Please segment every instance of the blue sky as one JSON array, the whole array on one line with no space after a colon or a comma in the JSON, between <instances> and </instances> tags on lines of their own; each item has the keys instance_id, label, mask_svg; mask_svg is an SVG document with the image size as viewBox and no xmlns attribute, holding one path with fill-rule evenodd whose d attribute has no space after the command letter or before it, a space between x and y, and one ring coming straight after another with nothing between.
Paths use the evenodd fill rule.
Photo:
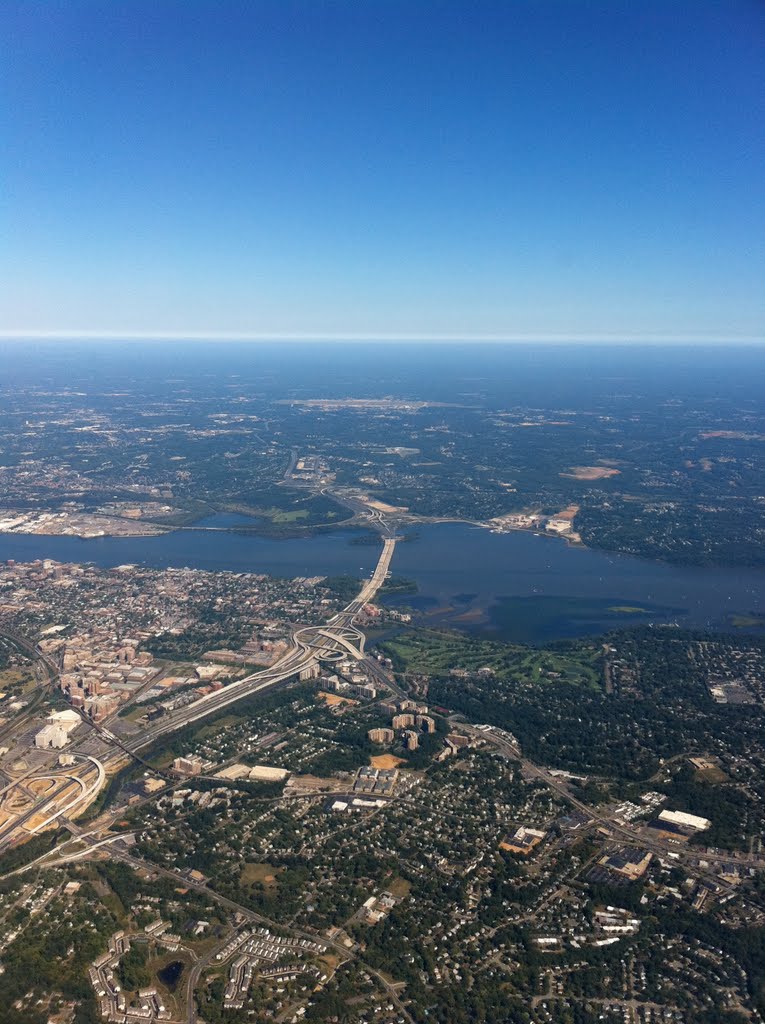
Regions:
<instances>
[{"instance_id":1,"label":"blue sky","mask_svg":"<svg viewBox=\"0 0 765 1024\"><path fill-rule=\"evenodd\" d=\"M0 201L0 332L362 336L763 337L765 322L765 6L758 0L501 0L330 0L208 0L129 0L6 2L0 8L0 135L4 141Z\"/></svg>"}]
</instances>

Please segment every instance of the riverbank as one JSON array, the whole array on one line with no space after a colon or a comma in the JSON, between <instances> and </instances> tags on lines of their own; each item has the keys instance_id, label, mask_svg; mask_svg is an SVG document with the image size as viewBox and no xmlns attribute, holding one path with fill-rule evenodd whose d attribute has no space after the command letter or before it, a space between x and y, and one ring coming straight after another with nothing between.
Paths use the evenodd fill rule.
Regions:
<instances>
[{"instance_id":1,"label":"riverbank","mask_svg":"<svg viewBox=\"0 0 765 1024\"><path fill-rule=\"evenodd\" d=\"M609 630L617 624L674 624L695 629L755 629L765 614L765 572L758 570L732 570L680 567L564 544L523 530L497 534L477 526L453 523L422 525L409 543L397 545L391 569L395 576L413 581L418 592L383 597L389 607L411 607L422 622L470 631L483 631L518 641L536 642ZM12 534L0 535L0 560L32 561L36 559L94 563L108 568L132 562L159 568L194 568L204 570L261 573L279 577L348 576L367 578L376 566L381 540L370 530L368 543L359 543L360 529L331 531L310 537L279 539L240 534L227 529L176 530L160 536L90 539Z\"/></svg>"}]
</instances>

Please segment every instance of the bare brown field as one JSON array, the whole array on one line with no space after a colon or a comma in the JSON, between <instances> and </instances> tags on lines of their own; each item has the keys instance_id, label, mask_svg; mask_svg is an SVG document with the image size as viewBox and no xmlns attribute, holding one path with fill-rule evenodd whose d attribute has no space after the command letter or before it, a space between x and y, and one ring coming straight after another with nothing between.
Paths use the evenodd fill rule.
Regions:
<instances>
[{"instance_id":1,"label":"bare brown field","mask_svg":"<svg viewBox=\"0 0 765 1024\"><path fill-rule=\"evenodd\" d=\"M731 430L714 430L700 433L699 437L704 440L709 439L731 439L754 440L760 441L765 440L765 435L745 431Z\"/></svg>"},{"instance_id":2,"label":"bare brown field","mask_svg":"<svg viewBox=\"0 0 765 1024\"><path fill-rule=\"evenodd\" d=\"M49 779L32 779L27 784L27 788L38 796L42 796L50 792L55 788L56 784L55 780Z\"/></svg>"},{"instance_id":3,"label":"bare brown field","mask_svg":"<svg viewBox=\"0 0 765 1024\"><path fill-rule=\"evenodd\" d=\"M371 507L378 511L391 513L396 512L403 512L408 511L408 507L402 506L394 506L378 500L370 500L366 503Z\"/></svg>"},{"instance_id":4,"label":"bare brown field","mask_svg":"<svg viewBox=\"0 0 765 1024\"><path fill-rule=\"evenodd\" d=\"M292 775L288 781L285 792L289 795L303 794L308 795L318 793L343 791L347 784L340 780L330 777L326 778L309 775Z\"/></svg>"},{"instance_id":5,"label":"bare brown field","mask_svg":"<svg viewBox=\"0 0 765 1024\"><path fill-rule=\"evenodd\" d=\"M23 813L33 806L33 801L27 794L18 789L10 790L8 795L3 802L3 811L11 816Z\"/></svg>"},{"instance_id":6,"label":"bare brown field","mask_svg":"<svg viewBox=\"0 0 765 1024\"><path fill-rule=\"evenodd\" d=\"M560 520L568 520L572 522L579 510L579 505L572 505L565 509L564 509L557 513L552 518Z\"/></svg>"},{"instance_id":7,"label":"bare brown field","mask_svg":"<svg viewBox=\"0 0 765 1024\"><path fill-rule=\"evenodd\" d=\"M417 400L413 401L389 397L379 399L357 398L327 399L279 399L276 404L291 405L306 408L315 408L325 411L349 410L362 412L367 411L418 411L424 408L440 408L455 407L453 403Z\"/></svg>"},{"instance_id":8,"label":"bare brown field","mask_svg":"<svg viewBox=\"0 0 765 1024\"><path fill-rule=\"evenodd\" d=\"M324 701L330 706L338 706L344 704L354 706L358 704L358 701L340 696L340 695L324 691L320 691L316 694L318 698Z\"/></svg>"},{"instance_id":9,"label":"bare brown field","mask_svg":"<svg viewBox=\"0 0 765 1024\"><path fill-rule=\"evenodd\" d=\"M404 763L405 759L399 758L391 754L375 755L370 760L371 766L380 769L395 769L399 764Z\"/></svg>"},{"instance_id":10,"label":"bare brown field","mask_svg":"<svg viewBox=\"0 0 765 1024\"><path fill-rule=\"evenodd\" d=\"M560 473L559 476L580 480L589 481L609 478L620 474L620 470L612 467L600 466L575 466L570 468L570 472L566 473Z\"/></svg>"}]
</instances>

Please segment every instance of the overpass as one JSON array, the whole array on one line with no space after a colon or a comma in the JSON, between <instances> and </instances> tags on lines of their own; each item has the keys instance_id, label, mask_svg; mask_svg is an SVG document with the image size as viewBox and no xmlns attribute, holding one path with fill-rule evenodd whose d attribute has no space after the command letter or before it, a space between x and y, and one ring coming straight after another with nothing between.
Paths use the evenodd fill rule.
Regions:
<instances>
[{"instance_id":1,"label":"overpass","mask_svg":"<svg viewBox=\"0 0 765 1024\"><path fill-rule=\"evenodd\" d=\"M92 755L76 753L75 757L79 759L77 767L61 772L42 771L25 775L7 788L8 792L15 787L33 800L32 804L0 825L0 845L5 845L19 835L19 830L23 830L23 836L28 837L48 827L64 816L88 805L102 787L106 777L102 763ZM54 788L37 798L24 784L35 780L51 782ZM96 777L87 778L94 768Z\"/></svg>"},{"instance_id":2,"label":"overpass","mask_svg":"<svg viewBox=\"0 0 765 1024\"><path fill-rule=\"evenodd\" d=\"M333 660L349 655L360 661L363 657L364 634L352 624L356 616L366 603L372 600L384 582L394 553L397 538L385 538L380 558L372 575L352 601L324 625L304 627L296 631L292 638L293 646L271 667L258 671L219 690L201 697L193 703L165 717L144 730L134 739L119 740L107 730L100 731L103 737L118 742L126 752L136 755L164 735L185 727L221 710L234 702L280 686L316 661Z\"/></svg>"}]
</instances>

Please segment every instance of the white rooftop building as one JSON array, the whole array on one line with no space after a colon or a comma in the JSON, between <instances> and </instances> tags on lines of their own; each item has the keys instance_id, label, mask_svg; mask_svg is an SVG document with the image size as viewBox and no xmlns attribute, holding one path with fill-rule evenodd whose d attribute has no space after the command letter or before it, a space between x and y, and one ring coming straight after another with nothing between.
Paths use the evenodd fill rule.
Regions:
<instances>
[{"instance_id":1,"label":"white rooftop building","mask_svg":"<svg viewBox=\"0 0 765 1024\"><path fill-rule=\"evenodd\" d=\"M59 712L52 712L46 719L49 724L57 726L64 729L68 733L76 729L82 720L79 714L75 710L67 709Z\"/></svg>"},{"instance_id":2,"label":"white rooftop building","mask_svg":"<svg viewBox=\"0 0 765 1024\"><path fill-rule=\"evenodd\" d=\"M60 749L67 745L69 741L68 730L57 724L48 724L35 735L35 746L40 749Z\"/></svg>"},{"instance_id":3,"label":"white rooftop building","mask_svg":"<svg viewBox=\"0 0 765 1024\"><path fill-rule=\"evenodd\" d=\"M256 765L249 771L249 780L276 781L281 781L286 778L290 774L288 770L281 768L263 765Z\"/></svg>"},{"instance_id":4,"label":"white rooftop building","mask_svg":"<svg viewBox=\"0 0 765 1024\"><path fill-rule=\"evenodd\" d=\"M693 828L699 831L703 831L707 829L711 826L711 821L708 819L679 811L663 810L659 815L659 820L682 826Z\"/></svg>"}]
</instances>

